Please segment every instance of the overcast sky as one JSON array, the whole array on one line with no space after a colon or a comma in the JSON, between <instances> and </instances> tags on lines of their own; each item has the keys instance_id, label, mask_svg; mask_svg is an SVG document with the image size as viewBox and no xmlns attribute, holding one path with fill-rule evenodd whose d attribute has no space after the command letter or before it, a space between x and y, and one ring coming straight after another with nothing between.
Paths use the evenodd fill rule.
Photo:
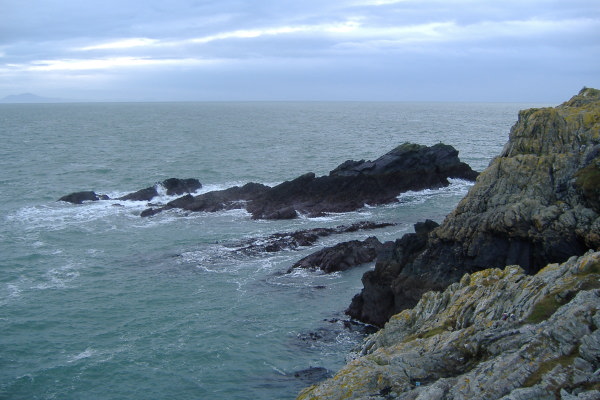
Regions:
<instances>
[{"instance_id":1,"label":"overcast sky","mask_svg":"<svg viewBox=\"0 0 600 400\"><path fill-rule=\"evenodd\" d=\"M29 92L42 96L72 99L134 101L187 100L315 100L490 101L562 102L585 86L600 88L600 1L594 0L168 0L0 0L0 96Z\"/></svg>"}]
</instances>

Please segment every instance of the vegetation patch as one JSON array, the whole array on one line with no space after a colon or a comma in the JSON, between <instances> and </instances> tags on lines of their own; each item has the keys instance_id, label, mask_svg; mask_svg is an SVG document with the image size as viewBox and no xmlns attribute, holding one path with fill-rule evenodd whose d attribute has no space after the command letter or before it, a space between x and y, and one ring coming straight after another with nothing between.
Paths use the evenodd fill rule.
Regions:
<instances>
[{"instance_id":1,"label":"vegetation patch","mask_svg":"<svg viewBox=\"0 0 600 400\"><path fill-rule=\"evenodd\" d=\"M547 295L535 304L532 311L526 319L526 322L536 324L546 320L553 315L556 310L562 305L566 303L565 299L557 295L560 293L556 291Z\"/></svg>"},{"instance_id":2,"label":"vegetation patch","mask_svg":"<svg viewBox=\"0 0 600 400\"><path fill-rule=\"evenodd\" d=\"M574 359L578 356L578 348L575 348L570 354L562 356L561 357L545 361L540 364L538 369L528 377L526 381L523 383L523 387L530 387L540 383L544 375L548 373L558 366L567 367L573 364Z\"/></svg>"},{"instance_id":3,"label":"vegetation patch","mask_svg":"<svg viewBox=\"0 0 600 400\"><path fill-rule=\"evenodd\" d=\"M594 210L600 210L600 157L596 157L589 165L579 170L575 175L576 180L575 184L578 190Z\"/></svg>"}]
</instances>

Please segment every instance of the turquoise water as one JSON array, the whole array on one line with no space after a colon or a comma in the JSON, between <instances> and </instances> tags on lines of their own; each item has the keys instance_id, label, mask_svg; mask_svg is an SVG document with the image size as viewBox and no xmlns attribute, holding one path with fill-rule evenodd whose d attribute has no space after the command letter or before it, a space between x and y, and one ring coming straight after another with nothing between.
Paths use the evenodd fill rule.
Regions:
<instances>
[{"instance_id":1,"label":"turquoise water","mask_svg":"<svg viewBox=\"0 0 600 400\"><path fill-rule=\"evenodd\" d=\"M147 203L109 201L74 205L55 201L73 191L92 190L115 197L172 177L197 177L204 185L201 192L253 181L272 185L310 171L322 176L347 159L374 159L405 141L431 145L441 141L456 146L462 159L481 171L501 151L519 109L530 107L524 104L370 103L111 103L105 104L64 104L0 105L0 219L0 399L291 399L308 383L294 377L294 372L311 367L323 367L335 372L362 337L360 333L343 327L344 310L361 287L360 276L373 265L330 275L305 272L282 274L296 261L318 249L345 240L365 238L374 234L382 240L392 240L412 230L412 224L429 217L440 222L468 190L469 183L454 180L448 188L403 194L398 204L319 218L288 221L253 221L243 210L211 214L170 211L143 220L139 215ZM363 220L394 222L399 225L381 230L332 236L307 249L249 256L234 252L228 244L244 239L314 227L331 227Z\"/></svg>"}]
</instances>

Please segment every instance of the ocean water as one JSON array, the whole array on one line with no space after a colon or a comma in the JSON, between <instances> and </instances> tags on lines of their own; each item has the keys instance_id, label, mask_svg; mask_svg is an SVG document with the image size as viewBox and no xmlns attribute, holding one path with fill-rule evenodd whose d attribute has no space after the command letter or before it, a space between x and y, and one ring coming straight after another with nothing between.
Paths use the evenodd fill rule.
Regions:
<instances>
[{"instance_id":1,"label":"ocean water","mask_svg":"<svg viewBox=\"0 0 600 400\"><path fill-rule=\"evenodd\" d=\"M283 273L297 260L327 245L374 235L384 242L411 231L414 223L428 218L440 221L468 191L470 183L454 179L448 188L402 194L396 204L312 219L302 218L290 221L253 221L246 212L190 213L173 210L148 218L139 218L146 202L103 201L76 205L55 201L73 191L92 190L115 197L149 186L170 177L198 178L204 186L198 193L253 181L273 185L311 171L322 176L347 159L374 159L406 141L429 145L442 141L458 148L462 160L482 171L503 146L519 111L531 104L399 103L129 103L0 105L0 399L293 399L299 390L311 383L294 376L295 372L317 366L335 372L363 337L360 328L346 328L344 310L361 287L360 277L372 264L329 275L312 272ZM242 240L315 227L331 227L366 220L397 223L391 228L330 236L309 248L251 255L237 253L231 246ZM170 200L164 193L158 201Z\"/></svg>"}]
</instances>

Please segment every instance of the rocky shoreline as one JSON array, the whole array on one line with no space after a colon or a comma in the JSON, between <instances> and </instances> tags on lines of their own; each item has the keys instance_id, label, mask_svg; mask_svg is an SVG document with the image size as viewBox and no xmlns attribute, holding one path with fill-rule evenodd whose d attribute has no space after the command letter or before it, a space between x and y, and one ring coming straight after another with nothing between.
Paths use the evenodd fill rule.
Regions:
<instances>
[{"instance_id":1,"label":"rocky shoreline","mask_svg":"<svg viewBox=\"0 0 600 400\"><path fill-rule=\"evenodd\" d=\"M598 114L600 109L600 91L587 89L570 100L555 108L546 108L521 111L517 122L512 128L505 148L480 175L467 195L441 225L427 233L426 243L417 243L409 237L396 240L392 250L378 259L374 271L367 272L363 278L364 290L353 299L347 313L357 320L381 326L393 315L416 304L423 293L432 290L442 290L450 284L459 281L464 274L492 267L501 268L507 265L519 265L528 273L535 273L549 263L564 262L570 257L584 254L587 250L600 248L600 209L598 205L598 165L600 161L600 146Z\"/></svg>"},{"instance_id":2,"label":"rocky shoreline","mask_svg":"<svg viewBox=\"0 0 600 400\"><path fill-rule=\"evenodd\" d=\"M600 216L600 90L584 88L579 94L557 107L521 111L503 151L479 177L467 195L441 225L430 222L416 225L415 232L383 246L378 255L375 268L363 276L364 289L353 300L347 312L352 317L384 328L367 340L357 357L332 378L304 390L297 399L413 399L424 400L481 399L523 400L528 399L600 399Z\"/></svg>"}]
</instances>

